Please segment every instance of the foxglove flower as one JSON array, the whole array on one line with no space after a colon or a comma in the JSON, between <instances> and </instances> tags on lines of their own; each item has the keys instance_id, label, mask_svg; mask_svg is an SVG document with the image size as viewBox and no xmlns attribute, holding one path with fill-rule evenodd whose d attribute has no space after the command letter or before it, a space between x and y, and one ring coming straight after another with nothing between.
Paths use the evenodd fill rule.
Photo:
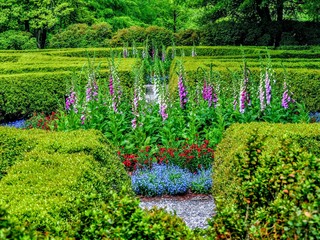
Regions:
<instances>
[{"instance_id":1,"label":"foxglove flower","mask_svg":"<svg viewBox=\"0 0 320 240\"><path fill-rule=\"evenodd\" d=\"M72 89L70 94L66 99L66 109L67 111L71 110L72 106L74 111L76 114L77 112L76 103L77 101L76 92Z\"/></svg>"},{"instance_id":2,"label":"foxglove flower","mask_svg":"<svg viewBox=\"0 0 320 240\"><path fill-rule=\"evenodd\" d=\"M290 96L288 92L287 86L285 81L284 83L284 90L282 98L282 104L281 104L284 109L288 109L289 105L290 102L294 102L294 101Z\"/></svg>"},{"instance_id":3,"label":"foxglove flower","mask_svg":"<svg viewBox=\"0 0 320 240\"><path fill-rule=\"evenodd\" d=\"M131 121L132 125L132 128L135 129L136 129L137 125L137 121L136 117Z\"/></svg>"},{"instance_id":4,"label":"foxglove flower","mask_svg":"<svg viewBox=\"0 0 320 240\"><path fill-rule=\"evenodd\" d=\"M242 115L245 111L245 104L247 100L247 93L245 88L243 88L240 93L239 104L239 108L240 106L239 110L241 114L242 112Z\"/></svg>"},{"instance_id":5,"label":"foxglove flower","mask_svg":"<svg viewBox=\"0 0 320 240\"><path fill-rule=\"evenodd\" d=\"M161 116L164 122L168 117L168 114L166 113L167 105L164 103L163 102L160 106L160 111L159 111Z\"/></svg>"},{"instance_id":6,"label":"foxglove flower","mask_svg":"<svg viewBox=\"0 0 320 240\"><path fill-rule=\"evenodd\" d=\"M112 97L114 94L113 79L112 73L111 75L110 73L109 82L109 92Z\"/></svg>"},{"instance_id":7,"label":"foxglove flower","mask_svg":"<svg viewBox=\"0 0 320 240\"><path fill-rule=\"evenodd\" d=\"M85 116L84 112L82 112L82 114L80 118L82 126L83 125L84 125L86 117Z\"/></svg>"},{"instance_id":8,"label":"foxglove flower","mask_svg":"<svg viewBox=\"0 0 320 240\"><path fill-rule=\"evenodd\" d=\"M265 95L264 90L262 84L262 82L260 82L259 89L259 93L260 107L261 111L264 111L265 107L266 107L265 102Z\"/></svg>"},{"instance_id":9,"label":"foxglove flower","mask_svg":"<svg viewBox=\"0 0 320 240\"><path fill-rule=\"evenodd\" d=\"M179 92L180 101L180 105L182 109L185 109L187 102L188 98L187 100L187 95L188 93L185 87L183 82L183 78L182 73L180 73L179 78L178 84Z\"/></svg>"},{"instance_id":10,"label":"foxglove flower","mask_svg":"<svg viewBox=\"0 0 320 240\"><path fill-rule=\"evenodd\" d=\"M203 97L205 101L208 101L208 106L211 107L213 99L213 87L207 84L205 80L204 84L203 91L202 90Z\"/></svg>"},{"instance_id":11,"label":"foxglove flower","mask_svg":"<svg viewBox=\"0 0 320 240\"><path fill-rule=\"evenodd\" d=\"M269 105L270 105L271 101L271 85L269 75L267 71L266 70L265 81L266 97L266 104Z\"/></svg>"}]
</instances>

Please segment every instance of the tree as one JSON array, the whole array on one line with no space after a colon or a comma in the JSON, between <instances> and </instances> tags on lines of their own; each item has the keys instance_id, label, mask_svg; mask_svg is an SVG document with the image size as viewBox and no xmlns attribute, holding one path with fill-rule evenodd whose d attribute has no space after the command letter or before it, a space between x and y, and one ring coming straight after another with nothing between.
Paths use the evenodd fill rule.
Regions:
<instances>
[{"instance_id":1,"label":"tree","mask_svg":"<svg viewBox=\"0 0 320 240\"><path fill-rule=\"evenodd\" d=\"M319 21L320 9L320 0L202 0L202 6L206 8L205 14L203 15L202 22L215 21L222 18L228 18L237 21L254 22L259 24L266 29L270 26L275 26L274 42L275 46L278 46L280 42L283 29L283 23L285 19L301 20L301 16L304 15L307 20L314 20Z\"/></svg>"},{"instance_id":2,"label":"tree","mask_svg":"<svg viewBox=\"0 0 320 240\"><path fill-rule=\"evenodd\" d=\"M46 43L47 35L48 31L49 31L64 19L66 19L71 16L77 18L76 12L84 6L84 2L81 0L11 0L0 0L0 15L2 16L0 19L0 24L4 29L4 26L9 26L10 29L17 29L24 30L31 33L35 36L37 40L37 44L39 48L44 48Z\"/></svg>"}]
</instances>

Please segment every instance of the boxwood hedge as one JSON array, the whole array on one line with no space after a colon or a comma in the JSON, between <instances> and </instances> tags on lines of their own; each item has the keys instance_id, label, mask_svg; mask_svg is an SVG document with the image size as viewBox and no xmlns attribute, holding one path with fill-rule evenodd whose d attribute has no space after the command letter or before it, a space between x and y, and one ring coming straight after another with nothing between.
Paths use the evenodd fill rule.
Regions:
<instances>
[{"instance_id":1,"label":"boxwood hedge","mask_svg":"<svg viewBox=\"0 0 320 240\"><path fill-rule=\"evenodd\" d=\"M0 150L1 154L2 177L0 183L0 208L6 208L12 219L19 222L29 222L37 230L41 232L50 232L58 235L71 230L78 220L76 216L76 203L86 196L91 194L96 195L96 202L105 202L111 198L110 191L120 192L124 187L128 190L124 193L132 195L130 179L121 163L100 133L95 131L53 132L49 132L38 130L18 130L5 127L0 127L1 139L5 144L1 144Z\"/></svg>"},{"instance_id":2,"label":"boxwood hedge","mask_svg":"<svg viewBox=\"0 0 320 240\"><path fill-rule=\"evenodd\" d=\"M249 124L234 124L226 131L223 140L218 146L215 157L213 179L213 194L217 208L217 214L211 221L209 235L218 238L247 239L319 239L320 217L319 212L320 194L320 124L283 124L251 123Z\"/></svg>"},{"instance_id":3,"label":"boxwood hedge","mask_svg":"<svg viewBox=\"0 0 320 240\"><path fill-rule=\"evenodd\" d=\"M106 142L105 138L98 131L49 132L38 130L21 130L4 127L0 127L0 163L2 175L0 182L0 239L201 239L200 235L196 237L195 233L187 227L183 220L162 210L153 209L149 211L145 211L139 207L139 201L133 195L131 188L131 182L115 152Z\"/></svg>"},{"instance_id":4,"label":"boxwood hedge","mask_svg":"<svg viewBox=\"0 0 320 240\"><path fill-rule=\"evenodd\" d=\"M109 67L108 62L111 59L103 58L111 55L109 49L74 49L72 50L48 50L35 52L33 51L0 52L0 59L2 63L0 68L1 72L0 79L0 122L13 120L30 117L35 112L43 112L47 114L57 110L59 107L63 107L66 94L72 78L81 76L84 77L89 65L88 61L96 68L100 62L100 72L101 78L108 78ZM132 67L135 63L136 59L130 58L120 60L118 66L119 76L124 85L130 87L132 83ZM114 51L121 51L116 49Z\"/></svg>"}]
</instances>

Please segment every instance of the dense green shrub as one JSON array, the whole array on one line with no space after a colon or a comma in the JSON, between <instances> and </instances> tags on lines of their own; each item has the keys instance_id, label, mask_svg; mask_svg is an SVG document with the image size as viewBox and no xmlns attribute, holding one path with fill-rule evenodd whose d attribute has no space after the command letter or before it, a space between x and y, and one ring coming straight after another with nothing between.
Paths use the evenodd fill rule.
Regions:
<instances>
[{"instance_id":1,"label":"dense green shrub","mask_svg":"<svg viewBox=\"0 0 320 240\"><path fill-rule=\"evenodd\" d=\"M92 205L107 202L112 198L110 191L120 192L123 188L129 189L122 193L132 195L131 182L122 164L113 152L114 151L106 142L101 133L94 131L78 131L65 133L61 132L47 132L39 130L20 130L0 127L1 135L8 145L2 146L3 150L9 152L17 142L26 140L32 143L26 145L15 164L6 169L6 175L0 180L0 208L6 208L12 221L23 223L27 221L39 232L43 233L48 232L56 236L62 236L73 229L79 221L77 203L87 195L96 195L95 199Z\"/></svg>"},{"instance_id":2,"label":"dense green shrub","mask_svg":"<svg viewBox=\"0 0 320 240\"><path fill-rule=\"evenodd\" d=\"M149 211L145 211L140 208L138 200L127 196L120 197L114 193L112 199L108 202L98 207L91 204L86 201L81 201L78 207L80 214L80 221L75 230L72 236L78 239L101 239L105 238L110 239L202 239L199 237L196 238L194 233L186 226L182 219L158 209L153 209Z\"/></svg>"},{"instance_id":3,"label":"dense green shrub","mask_svg":"<svg viewBox=\"0 0 320 240\"><path fill-rule=\"evenodd\" d=\"M110 239L195 239L195 235L185 224L182 219L160 210L154 209L146 212L139 207L139 201L133 197L130 178L125 172L124 167L100 133L96 131L48 132L37 130L20 130L4 127L0 127L1 138L7 145L0 145L0 152L13 152L13 148L22 142L17 150L21 154L11 154L11 158L15 159L15 163L7 169L6 174L0 181L0 238L18 238L23 237L27 239L36 237L41 238Z\"/></svg>"},{"instance_id":4,"label":"dense green shrub","mask_svg":"<svg viewBox=\"0 0 320 240\"><path fill-rule=\"evenodd\" d=\"M36 39L34 37L33 38L31 33L20 31L11 30L4 32L0 33L0 49L8 50L7 49L17 50L32 49L36 49L37 47Z\"/></svg>"},{"instance_id":5,"label":"dense green shrub","mask_svg":"<svg viewBox=\"0 0 320 240\"><path fill-rule=\"evenodd\" d=\"M149 43L155 46L159 49L160 49L162 45L169 46L172 44L173 37L174 37L173 33L169 30L165 28L156 26L150 26L146 28L140 27L132 27L124 29L118 30L113 36L110 42L111 47L112 46L122 46L126 44L130 45L134 42L135 42L137 46L142 46L147 39L148 39Z\"/></svg>"},{"instance_id":6,"label":"dense green shrub","mask_svg":"<svg viewBox=\"0 0 320 240\"><path fill-rule=\"evenodd\" d=\"M319 235L318 230L320 226L319 215L319 192L320 177L319 173L320 167L319 155L320 135L319 124L283 124L252 123L248 124L235 124L226 131L223 140L218 146L215 156L213 182L213 194L217 207L217 215L212 219L210 232L213 236L221 238L243 239L247 238L254 239L285 239L304 238L317 239Z\"/></svg>"},{"instance_id":7,"label":"dense green shrub","mask_svg":"<svg viewBox=\"0 0 320 240\"><path fill-rule=\"evenodd\" d=\"M276 30L281 27L278 22L272 22L267 25L260 23L227 20L219 21L213 23L209 23L203 26L201 32L201 45L209 45L213 46L218 45L241 45L264 46L273 46L275 43ZM285 20L282 24L282 36L280 44L283 45L319 45L319 23L313 22L302 22Z\"/></svg>"},{"instance_id":8,"label":"dense green shrub","mask_svg":"<svg viewBox=\"0 0 320 240\"><path fill-rule=\"evenodd\" d=\"M57 72L53 73L37 73L17 75L8 75L0 77L0 107L1 105L0 114L0 121L8 121L32 116L32 112L43 112L47 114L58 109L59 105L63 105L63 100L66 93L67 80L71 78L72 74L67 72Z\"/></svg>"},{"instance_id":9,"label":"dense green shrub","mask_svg":"<svg viewBox=\"0 0 320 240\"><path fill-rule=\"evenodd\" d=\"M84 86L87 82L87 74L89 67L94 68L98 68L99 63L101 63L99 69L100 77L104 79L109 77L109 63L110 59L102 58L109 56L111 50L107 49L97 49L69 49L71 50L40 51L36 52L28 51L22 51L11 53L0 53L0 59L2 55L4 61L0 67L1 72L0 79L0 122L13 120L30 117L35 112L43 112L47 114L57 110L60 107L64 107L64 99L68 92L68 87L70 86L72 78L77 76L83 80ZM119 77L123 83L123 88L129 91L132 84L131 70L133 65L136 63L136 59L130 58L127 59L115 60L118 66ZM120 52L120 49L114 50Z\"/></svg>"},{"instance_id":10,"label":"dense green shrub","mask_svg":"<svg viewBox=\"0 0 320 240\"><path fill-rule=\"evenodd\" d=\"M12 221L8 219L8 214L5 210L0 208L0 239L36 239L36 234L30 229L22 226L21 224L13 222Z\"/></svg>"},{"instance_id":11,"label":"dense green shrub","mask_svg":"<svg viewBox=\"0 0 320 240\"><path fill-rule=\"evenodd\" d=\"M86 24L74 24L70 25L64 30L52 36L49 41L49 48L71 48L94 47L101 47L106 46L105 39L109 39L112 34L112 27L110 24L103 22L89 26Z\"/></svg>"},{"instance_id":12,"label":"dense green shrub","mask_svg":"<svg viewBox=\"0 0 320 240\"><path fill-rule=\"evenodd\" d=\"M190 29L185 29L187 30L182 30L176 33L175 34L175 41L176 45L181 46L192 46L195 44L197 47L200 43L200 33L198 30Z\"/></svg>"}]
</instances>

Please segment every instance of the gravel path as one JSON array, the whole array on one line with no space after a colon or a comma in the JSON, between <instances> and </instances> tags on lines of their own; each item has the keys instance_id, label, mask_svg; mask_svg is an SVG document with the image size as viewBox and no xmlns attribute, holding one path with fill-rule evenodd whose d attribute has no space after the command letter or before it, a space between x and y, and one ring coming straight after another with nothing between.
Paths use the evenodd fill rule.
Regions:
<instances>
[{"instance_id":1,"label":"gravel path","mask_svg":"<svg viewBox=\"0 0 320 240\"><path fill-rule=\"evenodd\" d=\"M207 195L188 195L190 196L178 197L168 197L146 198L140 198L140 207L150 209L154 206L159 208L163 208L172 213L176 210L176 214L184 220L189 227L193 229L198 227L199 228L208 228L207 219L212 217L214 214L215 205L212 197Z\"/></svg>"}]
</instances>

